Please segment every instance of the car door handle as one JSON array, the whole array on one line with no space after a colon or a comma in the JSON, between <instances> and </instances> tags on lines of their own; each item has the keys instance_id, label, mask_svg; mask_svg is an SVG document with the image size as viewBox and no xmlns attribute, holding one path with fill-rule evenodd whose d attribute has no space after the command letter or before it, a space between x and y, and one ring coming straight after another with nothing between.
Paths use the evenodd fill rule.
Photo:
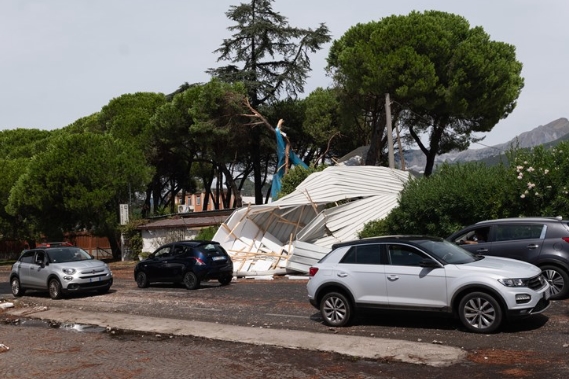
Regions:
<instances>
[{"instance_id":1,"label":"car door handle","mask_svg":"<svg viewBox=\"0 0 569 379\"><path fill-rule=\"evenodd\" d=\"M477 249L476 252L477 253L481 254L484 253L488 252L488 249L486 248L480 248L482 249Z\"/></svg>"},{"instance_id":2,"label":"car door handle","mask_svg":"<svg viewBox=\"0 0 569 379\"><path fill-rule=\"evenodd\" d=\"M397 275L389 275L388 274L387 279L391 281L395 281L399 279L399 276Z\"/></svg>"},{"instance_id":3,"label":"car door handle","mask_svg":"<svg viewBox=\"0 0 569 379\"><path fill-rule=\"evenodd\" d=\"M348 276L348 274L344 272L340 272L342 273L338 273L337 276L343 278Z\"/></svg>"},{"instance_id":4,"label":"car door handle","mask_svg":"<svg viewBox=\"0 0 569 379\"><path fill-rule=\"evenodd\" d=\"M531 244L526 247L531 250L536 249L540 246L536 244Z\"/></svg>"}]
</instances>

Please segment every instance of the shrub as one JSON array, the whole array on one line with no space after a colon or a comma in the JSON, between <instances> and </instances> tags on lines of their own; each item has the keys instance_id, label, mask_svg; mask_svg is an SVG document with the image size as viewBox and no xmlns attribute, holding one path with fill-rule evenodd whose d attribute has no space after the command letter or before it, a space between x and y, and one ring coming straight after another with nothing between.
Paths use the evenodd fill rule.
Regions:
<instances>
[{"instance_id":1,"label":"shrub","mask_svg":"<svg viewBox=\"0 0 569 379\"><path fill-rule=\"evenodd\" d=\"M212 226L201 229L194 239L198 240L212 240L215 234L219 227L220 226Z\"/></svg>"},{"instance_id":2,"label":"shrub","mask_svg":"<svg viewBox=\"0 0 569 379\"><path fill-rule=\"evenodd\" d=\"M393 209L383 221L376 221L365 225L359 236L364 237L386 234L423 234L444 237L465 226L482 220L508 216L509 210L506 200L511 192L511 185L508 181L508 168L501 164L496 166L489 167L481 162L461 164L445 164L429 177L414 178L408 181L400 195L399 206Z\"/></svg>"},{"instance_id":3,"label":"shrub","mask_svg":"<svg viewBox=\"0 0 569 379\"><path fill-rule=\"evenodd\" d=\"M511 199L513 208L512 212L520 216L567 216L569 212L569 178L567 174L569 170L569 142L564 141L556 146L549 148L539 146L532 149L516 150L509 151L509 159L512 163L509 174L510 178L514 183Z\"/></svg>"}]
</instances>

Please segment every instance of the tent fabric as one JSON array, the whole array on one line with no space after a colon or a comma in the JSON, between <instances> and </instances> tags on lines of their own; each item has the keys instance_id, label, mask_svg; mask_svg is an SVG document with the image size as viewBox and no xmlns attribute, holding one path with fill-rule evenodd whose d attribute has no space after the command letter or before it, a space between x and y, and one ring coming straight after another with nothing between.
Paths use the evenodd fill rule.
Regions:
<instances>
[{"instance_id":1,"label":"tent fabric","mask_svg":"<svg viewBox=\"0 0 569 379\"><path fill-rule=\"evenodd\" d=\"M281 190L281 182L282 178L286 172L286 144L283 137L282 133L279 127L275 127L275 131L277 146L277 154L278 160L276 173L274 175L272 180L271 195L272 199L276 200ZM308 166L291 150L288 155L290 161L292 165L302 167L306 169Z\"/></svg>"}]
</instances>

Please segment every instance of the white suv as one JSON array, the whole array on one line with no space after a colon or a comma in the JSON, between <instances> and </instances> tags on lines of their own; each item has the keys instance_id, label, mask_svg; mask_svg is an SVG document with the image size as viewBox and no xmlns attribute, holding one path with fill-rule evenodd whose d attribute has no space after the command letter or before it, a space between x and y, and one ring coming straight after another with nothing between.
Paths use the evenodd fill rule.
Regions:
<instances>
[{"instance_id":1,"label":"white suv","mask_svg":"<svg viewBox=\"0 0 569 379\"><path fill-rule=\"evenodd\" d=\"M307 289L310 303L320 310L324 323L330 326L346 326L358 309L366 308L402 310L418 310L450 313L457 316L469 331L480 333L493 333L506 318L523 317L542 312L549 307L549 285L539 268L531 264L511 259L474 255L454 244L439 238L420 236L388 236L348 242L334 245L332 251L311 268Z\"/></svg>"},{"instance_id":2,"label":"white suv","mask_svg":"<svg viewBox=\"0 0 569 379\"><path fill-rule=\"evenodd\" d=\"M113 283L112 272L106 263L95 259L84 250L74 246L60 245L55 247L43 247L23 251L18 260L13 264L10 276L10 283L13 295L17 297L23 296L27 290L39 290L48 291L51 299L60 299L67 293L93 291L100 293L107 293Z\"/></svg>"}]
</instances>

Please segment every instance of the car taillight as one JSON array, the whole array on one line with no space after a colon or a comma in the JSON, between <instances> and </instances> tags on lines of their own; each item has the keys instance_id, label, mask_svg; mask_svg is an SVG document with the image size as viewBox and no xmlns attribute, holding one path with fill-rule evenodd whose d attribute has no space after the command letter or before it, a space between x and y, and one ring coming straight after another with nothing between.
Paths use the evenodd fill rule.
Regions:
<instances>
[{"instance_id":1,"label":"car taillight","mask_svg":"<svg viewBox=\"0 0 569 379\"><path fill-rule=\"evenodd\" d=\"M569 243L569 237L564 237L562 238L565 242Z\"/></svg>"},{"instance_id":2,"label":"car taillight","mask_svg":"<svg viewBox=\"0 0 569 379\"><path fill-rule=\"evenodd\" d=\"M310 267L309 272L309 276L311 277L315 276L318 271L318 268L316 267Z\"/></svg>"},{"instance_id":3,"label":"car taillight","mask_svg":"<svg viewBox=\"0 0 569 379\"><path fill-rule=\"evenodd\" d=\"M195 258L196 263L194 264L199 265L205 265L205 262L199 258Z\"/></svg>"}]
</instances>

